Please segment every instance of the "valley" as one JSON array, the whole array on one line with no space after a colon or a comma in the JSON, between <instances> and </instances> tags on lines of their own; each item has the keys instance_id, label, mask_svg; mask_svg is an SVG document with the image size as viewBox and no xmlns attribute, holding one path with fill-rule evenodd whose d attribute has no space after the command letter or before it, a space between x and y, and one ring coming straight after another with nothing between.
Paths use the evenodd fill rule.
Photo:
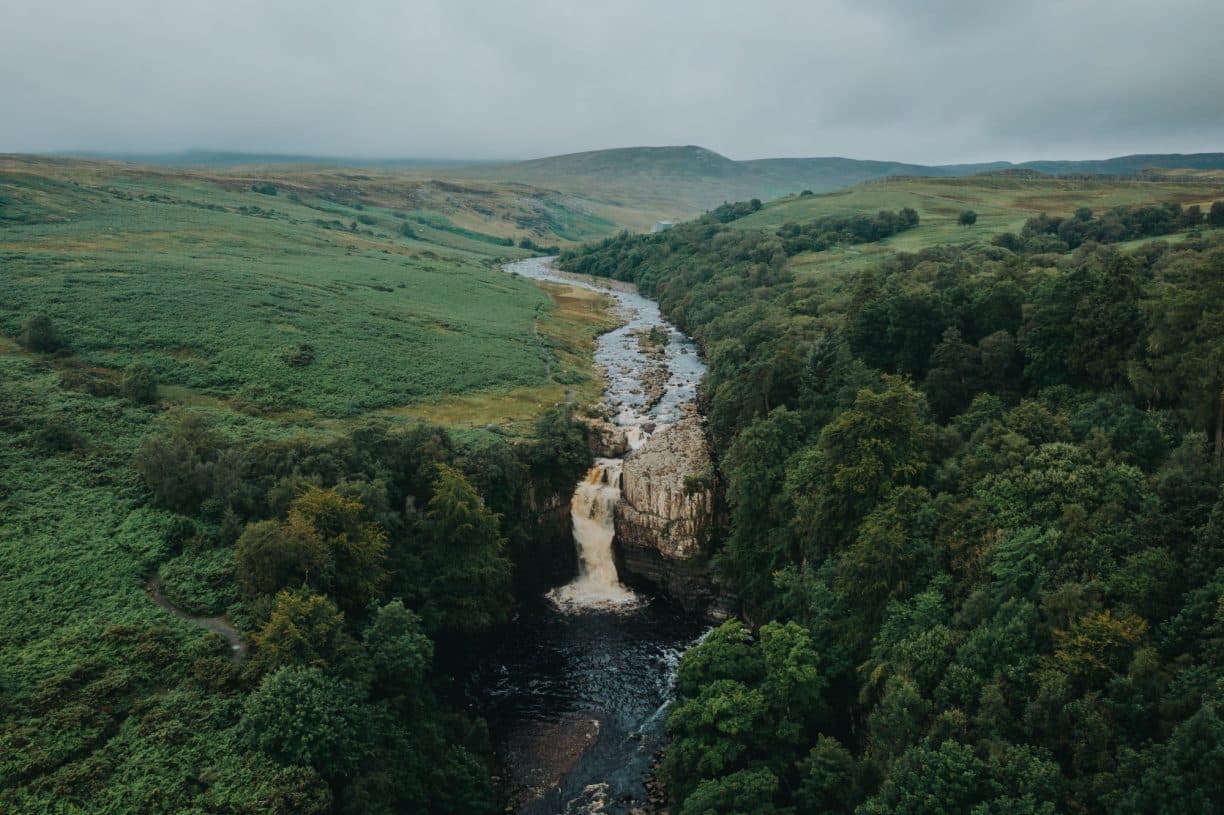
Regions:
<instances>
[{"instance_id":1,"label":"valley","mask_svg":"<svg viewBox=\"0 0 1224 815\"><path fill-rule=\"evenodd\" d=\"M786 159L738 162L695 147L598 152L515 164L386 167L227 162L191 167L25 156L0 158L0 642L5 703L0 803L7 811L428 812L654 812L703 813L730 794L743 812L785 812L795 805L881 813L949 765L990 781L966 796L998 806L1031 788L1044 804L1137 812L1158 799L1151 768L1183 761L1179 738L1211 724L1219 445L1213 372L1218 339L1213 290L1224 216L1224 181L1211 154L1158 165L1127 158L1097 166L1045 164L1058 178L1014 168ZM1111 745L1095 770L1082 762L1091 726ZM1127 699L1145 709L1164 741L1117 713ZM1068 721L1076 743L1057 742L1035 716ZM1109 711L1095 726L1075 717L1101 697ZM1100 766L1135 768L1128 787Z\"/></svg>"}]
</instances>

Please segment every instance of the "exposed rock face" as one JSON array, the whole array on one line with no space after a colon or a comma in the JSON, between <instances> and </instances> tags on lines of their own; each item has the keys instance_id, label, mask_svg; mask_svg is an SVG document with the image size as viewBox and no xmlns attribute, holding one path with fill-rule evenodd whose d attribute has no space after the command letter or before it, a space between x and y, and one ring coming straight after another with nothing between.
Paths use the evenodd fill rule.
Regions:
<instances>
[{"instance_id":1,"label":"exposed rock face","mask_svg":"<svg viewBox=\"0 0 1224 815\"><path fill-rule=\"evenodd\" d=\"M596 458L621 458L627 453L630 447L626 429L600 417L577 417L588 429L587 437L592 455Z\"/></svg>"},{"instance_id":2,"label":"exposed rock face","mask_svg":"<svg viewBox=\"0 0 1224 815\"><path fill-rule=\"evenodd\" d=\"M624 460L621 502L617 505L615 526L618 566L626 579L650 583L689 605L706 605L719 593L710 578L707 561L713 524L713 465L699 415L692 415L655 433L642 447L629 453Z\"/></svg>"},{"instance_id":3,"label":"exposed rock face","mask_svg":"<svg viewBox=\"0 0 1224 815\"><path fill-rule=\"evenodd\" d=\"M523 593L537 594L570 578L577 568L577 559L573 540L569 497L553 492L540 492L535 484L529 484L525 499L533 527L528 539L527 551L514 554L518 561L532 564L532 569L515 569L516 590Z\"/></svg>"}]
</instances>

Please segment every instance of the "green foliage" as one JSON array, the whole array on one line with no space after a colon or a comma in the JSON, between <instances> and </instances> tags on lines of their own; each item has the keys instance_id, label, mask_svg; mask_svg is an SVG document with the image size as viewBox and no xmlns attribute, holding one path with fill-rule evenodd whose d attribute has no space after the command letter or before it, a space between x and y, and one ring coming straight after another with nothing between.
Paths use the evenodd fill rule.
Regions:
<instances>
[{"instance_id":1,"label":"green foliage","mask_svg":"<svg viewBox=\"0 0 1224 815\"><path fill-rule=\"evenodd\" d=\"M680 815L780 815L784 811L773 804L778 791L779 781L771 771L765 768L742 770L720 777L701 782L680 808Z\"/></svg>"},{"instance_id":2,"label":"green foliage","mask_svg":"<svg viewBox=\"0 0 1224 815\"><path fill-rule=\"evenodd\" d=\"M788 256L810 251L823 251L835 245L866 243L882 240L918 225L919 221L918 213L909 207L897 212L881 211L874 216L861 214L843 216L833 215L823 217L806 224L786 223L776 232L784 241L783 246Z\"/></svg>"},{"instance_id":3,"label":"green foliage","mask_svg":"<svg viewBox=\"0 0 1224 815\"><path fill-rule=\"evenodd\" d=\"M158 571L164 596L176 606L192 614L210 616L222 614L237 598L235 575L235 553L231 547L184 553L162 564Z\"/></svg>"},{"instance_id":4,"label":"green foliage","mask_svg":"<svg viewBox=\"0 0 1224 815\"><path fill-rule=\"evenodd\" d=\"M372 693L376 698L388 700L400 710L419 703L419 691L426 678L433 656L433 644L424 633L419 617L403 605L402 601L396 600L378 608L362 636L373 674Z\"/></svg>"},{"instance_id":5,"label":"green foliage","mask_svg":"<svg viewBox=\"0 0 1224 815\"><path fill-rule=\"evenodd\" d=\"M1112 243L1167 234L1195 223L1187 220L1179 203L1116 207L1095 216L1090 208L1082 207L1071 217L1050 216L1044 213L1026 221L1017 240L1012 235L997 243L1020 247L1030 251L1063 251L1076 248L1087 242Z\"/></svg>"},{"instance_id":6,"label":"green foliage","mask_svg":"<svg viewBox=\"0 0 1224 815\"><path fill-rule=\"evenodd\" d=\"M328 571L328 551L322 540L310 529L289 526L277 521L267 520L248 525L238 540L236 550L237 570L244 595L250 598L274 594L286 588L309 585L310 578L325 579Z\"/></svg>"},{"instance_id":7,"label":"green foliage","mask_svg":"<svg viewBox=\"0 0 1224 815\"><path fill-rule=\"evenodd\" d=\"M420 234L410 247L385 224L384 209L370 205L363 213L304 191L330 182L306 176L291 180L298 199L274 194L280 179L256 183L260 195L232 187L232 179L134 171L63 169L42 165L34 172L0 172L0 189L31 210L33 222L6 226L6 273L0 281L0 334L18 336L27 317L38 313L30 349L50 354L61 346L56 327L87 369L119 372L136 363L150 367L166 398L195 403L219 399L268 416L297 410L323 418L351 417L382 409L428 405L447 395L547 386L550 381L537 344L528 341L540 309L551 305L551 297L530 282L504 274L492 260L527 253L507 246L505 236L414 224ZM318 228L319 208L336 210L326 218L345 224L343 232ZM433 217L432 206L452 206L424 195L421 215ZM496 206L536 212L508 195ZM306 345L314 348L313 364L291 349ZM498 220L498 230L517 230L509 217Z\"/></svg>"},{"instance_id":8,"label":"green foliage","mask_svg":"<svg viewBox=\"0 0 1224 815\"><path fill-rule=\"evenodd\" d=\"M531 449L531 470L536 479L552 491L564 493L592 466L593 460L581 424L574 420L570 411L566 408L558 406L542 412L535 422L534 442Z\"/></svg>"},{"instance_id":9,"label":"green foliage","mask_svg":"<svg viewBox=\"0 0 1224 815\"><path fill-rule=\"evenodd\" d=\"M158 382L155 374L149 366L139 363L133 363L124 370L119 392L126 398L137 404L150 404L157 401L158 391Z\"/></svg>"},{"instance_id":10,"label":"green foliage","mask_svg":"<svg viewBox=\"0 0 1224 815\"><path fill-rule=\"evenodd\" d=\"M973 226L977 221L977 213L972 210L962 210L958 217L958 223L962 226Z\"/></svg>"},{"instance_id":11,"label":"green foliage","mask_svg":"<svg viewBox=\"0 0 1224 815\"><path fill-rule=\"evenodd\" d=\"M265 678L244 704L239 729L241 742L261 751L282 764L307 766L317 771L325 778L334 779L359 767L368 753L369 719L356 688L343 681L331 678L316 667L284 667Z\"/></svg>"},{"instance_id":12,"label":"green foliage","mask_svg":"<svg viewBox=\"0 0 1224 815\"><path fill-rule=\"evenodd\" d=\"M669 713L668 726L674 740L658 770L673 796L682 803L681 812L713 812L774 811L766 806L776 796L779 774L790 774L791 757L823 715L821 692L826 683L808 632L794 623L765 625L754 643L740 622L726 622L684 656L678 685L686 698ZM726 794L726 809L717 809L719 794Z\"/></svg>"},{"instance_id":13,"label":"green foliage","mask_svg":"<svg viewBox=\"0 0 1224 815\"><path fill-rule=\"evenodd\" d=\"M504 553L505 541L501 533L498 516L487 508L477 492L458 470L443 464L438 466L438 474L425 512L419 556L422 579L426 587L427 599L421 611L427 630L439 637L456 635L468 637L480 634L506 620L509 612L511 565Z\"/></svg>"},{"instance_id":14,"label":"green foliage","mask_svg":"<svg viewBox=\"0 0 1224 815\"><path fill-rule=\"evenodd\" d=\"M357 644L345 630L343 616L327 598L317 595L280 592L276 597L267 622L251 638L256 650L254 665L260 673L272 673L281 668L294 666L319 668L333 675L342 673L353 656Z\"/></svg>"},{"instance_id":15,"label":"green foliage","mask_svg":"<svg viewBox=\"0 0 1224 815\"><path fill-rule=\"evenodd\" d=\"M1067 245L1193 227L1202 213L1163 205L1033 220L1025 234L987 246L936 246L851 267L859 273L816 282L799 272L808 262L776 244L786 211L811 205L798 198L748 215L729 207L730 229L713 217L651 236L621 236L561 257L566 268L630 280L657 294L665 314L699 339L707 355L706 408L726 492L727 528L713 559L723 580L739 593L760 630L727 623L684 656L660 774L678 810L897 813L1208 812L1218 808L1214 772L1223 646L1220 464L1207 439L1224 437L1219 315L1220 243L1191 235L1183 242L1066 251Z\"/></svg>"},{"instance_id":16,"label":"green foliage","mask_svg":"<svg viewBox=\"0 0 1224 815\"><path fill-rule=\"evenodd\" d=\"M20 340L22 347L32 352L45 353L50 353L59 349L62 344L57 330L48 315L40 313L31 314L22 324Z\"/></svg>"},{"instance_id":17,"label":"green foliage","mask_svg":"<svg viewBox=\"0 0 1224 815\"><path fill-rule=\"evenodd\" d=\"M1142 353L1130 366L1131 379L1137 389L1154 404L1167 404L1182 409L1202 428L1211 427L1214 434L1217 460L1224 456L1224 345L1218 341L1224 329L1224 309L1219 298L1224 295L1224 250L1216 248L1208 252L1176 252L1164 259L1157 267L1153 289L1144 306L1150 329Z\"/></svg>"},{"instance_id":18,"label":"green foliage","mask_svg":"<svg viewBox=\"0 0 1224 815\"><path fill-rule=\"evenodd\" d=\"M1021 747L1009 747L984 759L975 755L971 747L949 739L936 747L921 746L910 749L898 762L878 793L856 811L864 815L924 815L935 812L951 815L978 815L1010 813L1054 815L1060 786L1058 766Z\"/></svg>"}]
</instances>

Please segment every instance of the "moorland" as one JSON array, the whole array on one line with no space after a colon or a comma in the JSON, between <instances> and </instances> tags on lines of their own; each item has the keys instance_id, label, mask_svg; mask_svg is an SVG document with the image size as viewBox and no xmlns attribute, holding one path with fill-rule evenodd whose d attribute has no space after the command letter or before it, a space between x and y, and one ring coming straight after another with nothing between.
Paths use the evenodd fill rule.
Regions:
<instances>
[{"instance_id":1,"label":"moorland","mask_svg":"<svg viewBox=\"0 0 1224 815\"><path fill-rule=\"evenodd\" d=\"M684 660L662 775L678 812L917 812L936 797L958 813L1212 811L1220 752L1220 268L1224 178L1197 159L1065 168L1064 178L991 165L936 174L885 162L851 178L786 164L736 168L698 148L674 148L660 167L641 151L506 167L400 168L241 163L186 167L15 155L0 161L0 808L16 812L491 812L497 801L488 732L465 708L456 678L512 615L516 598L561 575L549 519L592 458L574 409L599 398L590 340L615 322L604 299L568 288L543 289L500 271L503 261L559 251L565 269L633 281L699 342L711 368L702 396L727 511L714 562L754 625L728 622ZM223 617L249 644L244 656L190 617ZM659 218L695 218L659 235L639 234ZM152 602L152 580L184 617Z\"/></svg>"}]
</instances>

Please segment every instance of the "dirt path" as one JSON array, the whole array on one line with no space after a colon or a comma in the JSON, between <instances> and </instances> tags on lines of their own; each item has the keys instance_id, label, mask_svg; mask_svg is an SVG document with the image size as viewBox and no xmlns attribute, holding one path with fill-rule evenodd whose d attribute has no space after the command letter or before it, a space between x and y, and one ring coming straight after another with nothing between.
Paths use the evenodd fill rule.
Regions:
<instances>
[{"instance_id":1,"label":"dirt path","mask_svg":"<svg viewBox=\"0 0 1224 815\"><path fill-rule=\"evenodd\" d=\"M246 655L246 646L237 630L227 622L224 616L204 617L191 615L174 605L162 595L160 575L154 574L146 585L146 592L152 601L175 616L196 624L223 637L230 645L232 656L235 661L241 660Z\"/></svg>"}]
</instances>

